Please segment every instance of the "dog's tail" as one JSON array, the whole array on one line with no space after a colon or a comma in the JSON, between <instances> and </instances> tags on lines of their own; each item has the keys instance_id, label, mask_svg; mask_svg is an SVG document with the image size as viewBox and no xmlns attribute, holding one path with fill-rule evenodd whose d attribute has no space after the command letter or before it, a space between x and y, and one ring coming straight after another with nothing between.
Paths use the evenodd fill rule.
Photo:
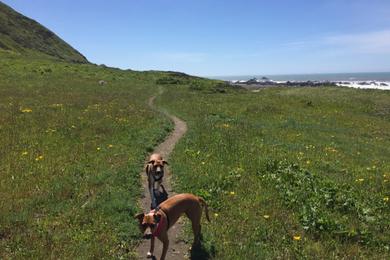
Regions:
<instances>
[{"instance_id":1,"label":"dog's tail","mask_svg":"<svg viewBox=\"0 0 390 260\"><path fill-rule=\"evenodd\" d=\"M210 222L209 214L208 210L208 206L204 199L200 197L198 197L199 202L204 206L205 210L206 217L209 222Z\"/></svg>"}]
</instances>

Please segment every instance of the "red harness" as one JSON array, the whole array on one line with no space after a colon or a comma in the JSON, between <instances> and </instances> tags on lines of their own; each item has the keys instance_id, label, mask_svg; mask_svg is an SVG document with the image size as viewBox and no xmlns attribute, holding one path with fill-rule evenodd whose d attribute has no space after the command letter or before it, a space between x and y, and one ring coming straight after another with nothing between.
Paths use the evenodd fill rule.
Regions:
<instances>
[{"instance_id":1,"label":"red harness","mask_svg":"<svg viewBox=\"0 0 390 260\"><path fill-rule=\"evenodd\" d=\"M161 217L161 218L158 224L156 229L152 234L152 236L156 237L160 235L162 229L165 223L165 218L162 214Z\"/></svg>"}]
</instances>

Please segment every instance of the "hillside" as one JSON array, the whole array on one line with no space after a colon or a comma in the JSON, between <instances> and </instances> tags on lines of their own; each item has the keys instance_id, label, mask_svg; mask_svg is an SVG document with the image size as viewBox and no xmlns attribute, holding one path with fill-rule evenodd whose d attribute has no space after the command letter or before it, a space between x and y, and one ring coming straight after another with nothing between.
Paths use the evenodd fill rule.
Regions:
<instances>
[{"instance_id":1,"label":"hillside","mask_svg":"<svg viewBox=\"0 0 390 260\"><path fill-rule=\"evenodd\" d=\"M0 49L9 50L15 52L24 54L32 52L36 52L41 53L61 59L66 61L80 63L88 63L88 60L80 53L52 32L37 22L29 18L22 15L0 1Z\"/></svg>"}]
</instances>

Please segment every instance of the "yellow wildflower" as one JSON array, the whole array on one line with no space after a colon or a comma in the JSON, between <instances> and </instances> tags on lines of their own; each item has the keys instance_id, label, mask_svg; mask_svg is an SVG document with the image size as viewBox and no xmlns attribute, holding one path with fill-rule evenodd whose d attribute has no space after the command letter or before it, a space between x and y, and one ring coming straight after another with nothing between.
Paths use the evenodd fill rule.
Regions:
<instances>
[{"instance_id":1,"label":"yellow wildflower","mask_svg":"<svg viewBox=\"0 0 390 260\"><path fill-rule=\"evenodd\" d=\"M222 125L224 126L222 127L229 128L230 126L230 125L226 123Z\"/></svg>"},{"instance_id":2,"label":"yellow wildflower","mask_svg":"<svg viewBox=\"0 0 390 260\"><path fill-rule=\"evenodd\" d=\"M312 161L308 160L307 159L306 164L310 164L311 162Z\"/></svg>"},{"instance_id":3,"label":"yellow wildflower","mask_svg":"<svg viewBox=\"0 0 390 260\"><path fill-rule=\"evenodd\" d=\"M301 236L299 235L295 235L294 237L293 235L293 240L297 241L301 240Z\"/></svg>"},{"instance_id":4,"label":"yellow wildflower","mask_svg":"<svg viewBox=\"0 0 390 260\"><path fill-rule=\"evenodd\" d=\"M214 213L214 216L217 217L220 215L218 213Z\"/></svg>"},{"instance_id":5,"label":"yellow wildflower","mask_svg":"<svg viewBox=\"0 0 390 260\"><path fill-rule=\"evenodd\" d=\"M29 152L25 151L21 153L23 156L29 154L27 153Z\"/></svg>"},{"instance_id":6,"label":"yellow wildflower","mask_svg":"<svg viewBox=\"0 0 390 260\"><path fill-rule=\"evenodd\" d=\"M111 148L114 146L111 144L109 144L108 147Z\"/></svg>"},{"instance_id":7,"label":"yellow wildflower","mask_svg":"<svg viewBox=\"0 0 390 260\"><path fill-rule=\"evenodd\" d=\"M99 151L102 149L99 147L96 148L98 152Z\"/></svg>"},{"instance_id":8,"label":"yellow wildflower","mask_svg":"<svg viewBox=\"0 0 390 260\"><path fill-rule=\"evenodd\" d=\"M236 192L232 191L231 190L230 195L235 195L235 193Z\"/></svg>"},{"instance_id":9,"label":"yellow wildflower","mask_svg":"<svg viewBox=\"0 0 390 260\"><path fill-rule=\"evenodd\" d=\"M41 155L37 157L36 156L35 161L43 160L41 159L43 159L43 155Z\"/></svg>"},{"instance_id":10,"label":"yellow wildflower","mask_svg":"<svg viewBox=\"0 0 390 260\"><path fill-rule=\"evenodd\" d=\"M267 215L262 216L266 219L267 219L271 216Z\"/></svg>"},{"instance_id":11,"label":"yellow wildflower","mask_svg":"<svg viewBox=\"0 0 390 260\"><path fill-rule=\"evenodd\" d=\"M389 197L385 197L382 199L386 202L390 201L389 200Z\"/></svg>"},{"instance_id":12,"label":"yellow wildflower","mask_svg":"<svg viewBox=\"0 0 390 260\"><path fill-rule=\"evenodd\" d=\"M24 113L28 113L32 112L32 109L28 108L21 109L21 112Z\"/></svg>"}]
</instances>

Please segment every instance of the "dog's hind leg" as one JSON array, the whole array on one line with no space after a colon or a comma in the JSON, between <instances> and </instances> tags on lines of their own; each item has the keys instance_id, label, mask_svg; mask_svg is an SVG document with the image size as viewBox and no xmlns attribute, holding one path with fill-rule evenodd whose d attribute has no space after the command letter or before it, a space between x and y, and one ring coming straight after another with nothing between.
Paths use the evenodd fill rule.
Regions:
<instances>
[{"instance_id":1,"label":"dog's hind leg","mask_svg":"<svg viewBox=\"0 0 390 260\"><path fill-rule=\"evenodd\" d=\"M196 208L193 208L186 212L187 217L191 220L193 233L194 237L194 245L196 245L200 243L201 239L201 223L200 225L202 210L199 204Z\"/></svg>"},{"instance_id":2,"label":"dog's hind leg","mask_svg":"<svg viewBox=\"0 0 390 260\"><path fill-rule=\"evenodd\" d=\"M201 240L201 228L200 221L198 222L194 222L193 220L192 225L192 227L194 235L194 242L193 240L194 245L196 245L200 244Z\"/></svg>"}]
</instances>

